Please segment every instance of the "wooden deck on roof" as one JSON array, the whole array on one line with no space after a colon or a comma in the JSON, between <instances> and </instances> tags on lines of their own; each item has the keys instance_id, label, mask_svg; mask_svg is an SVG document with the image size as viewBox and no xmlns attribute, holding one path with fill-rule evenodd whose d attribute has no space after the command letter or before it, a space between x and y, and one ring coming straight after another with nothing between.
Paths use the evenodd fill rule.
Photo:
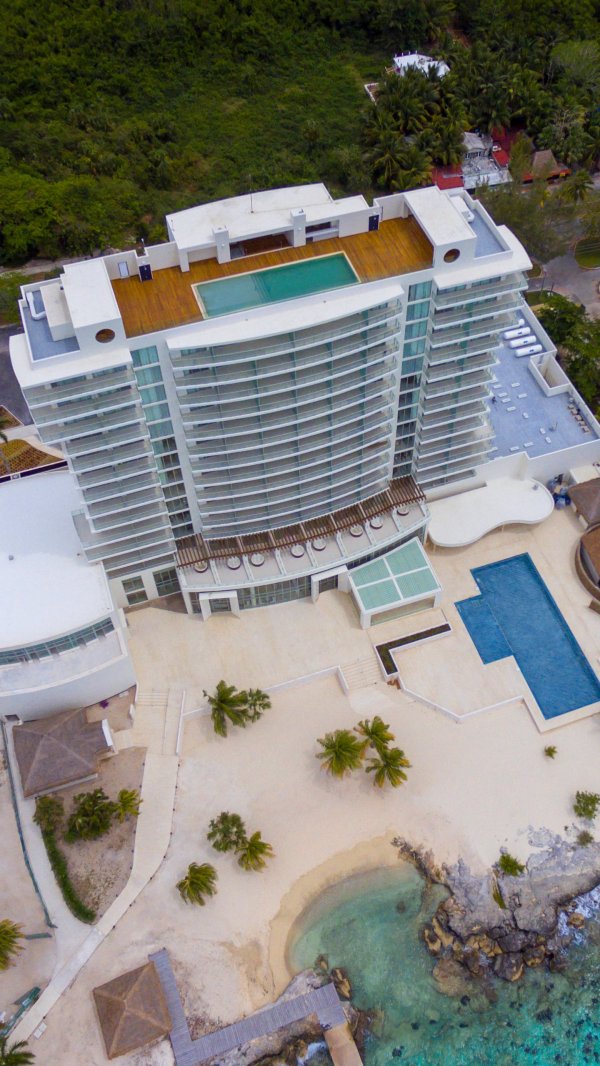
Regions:
<instances>
[{"instance_id":1,"label":"wooden deck on roof","mask_svg":"<svg viewBox=\"0 0 600 1066\"><path fill-rule=\"evenodd\" d=\"M114 280L112 284L128 338L202 320L202 314L192 288L197 283L338 252L345 252L361 282L366 282L422 270L432 265L433 255L432 246L415 220L410 217L406 219L393 219L382 223L379 230L342 238L333 238L295 248L288 246L220 264L214 259L191 263L189 272L182 272L178 266L155 271L151 282L142 283L138 277Z\"/></svg>"}]
</instances>

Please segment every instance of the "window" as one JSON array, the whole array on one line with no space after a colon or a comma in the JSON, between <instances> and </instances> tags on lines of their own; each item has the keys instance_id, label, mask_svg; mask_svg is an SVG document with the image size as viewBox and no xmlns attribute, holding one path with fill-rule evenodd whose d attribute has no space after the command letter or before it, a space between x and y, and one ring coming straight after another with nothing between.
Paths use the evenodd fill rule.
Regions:
<instances>
[{"instance_id":1,"label":"window","mask_svg":"<svg viewBox=\"0 0 600 1066\"><path fill-rule=\"evenodd\" d=\"M152 423L147 427L151 438L155 439L161 437L168 436L172 436L173 432L173 427L169 420Z\"/></svg>"},{"instance_id":2,"label":"window","mask_svg":"<svg viewBox=\"0 0 600 1066\"><path fill-rule=\"evenodd\" d=\"M431 295L432 281L424 282L409 287L408 300L410 302L421 300L423 300Z\"/></svg>"},{"instance_id":3,"label":"window","mask_svg":"<svg viewBox=\"0 0 600 1066\"><path fill-rule=\"evenodd\" d=\"M408 306L407 313L407 320L410 321L421 318L427 318L429 314L429 301L425 301L417 303Z\"/></svg>"},{"instance_id":4,"label":"window","mask_svg":"<svg viewBox=\"0 0 600 1066\"><path fill-rule=\"evenodd\" d=\"M329 590L338 589L338 575L333 575L333 576L324 578L319 581L319 593L324 592Z\"/></svg>"},{"instance_id":5,"label":"window","mask_svg":"<svg viewBox=\"0 0 600 1066\"><path fill-rule=\"evenodd\" d=\"M460 256L460 250L455 248L454 249L450 249L443 255L444 262L448 263L452 263L457 261Z\"/></svg>"},{"instance_id":6,"label":"window","mask_svg":"<svg viewBox=\"0 0 600 1066\"><path fill-rule=\"evenodd\" d=\"M210 605L211 613L224 613L231 612L231 603L229 599L225 598L215 598L210 600Z\"/></svg>"},{"instance_id":7,"label":"window","mask_svg":"<svg viewBox=\"0 0 600 1066\"><path fill-rule=\"evenodd\" d=\"M174 568L160 571L153 574L156 585L158 595L163 596L178 592L180 591L180 587L176 569Z\"/></svg>"},{"instance_id":8,"label":"window","mask_svg":"<svg viewBox=\"0 0 600 1066\"><path fill-rule=\"evenodd\" d=\"M96 342L104 343L108 343L115 339L115 333L113 329L107 328L103 328L98 331L95 335Z\"/></svg>"},{"instance_id":9,"label":"window","mask_svg":"<svg viewBox=\"0 0 600 1066\"><path fill-rule=\"evenodd\" d=\"M411 341L404 344L403 352L404 356L414 356L422 354L425 350L425 338L417 340Z\"/></svg>"},{"instance_id":10,"label":"window","mask_svg":"<svg viewBox=\"0 0 600 1066\"><path fill-rule=\"evenodd\" d=\"M140 397L144 405L167 400L166 399L166 393L163 385L156 385L143 388L140 388Z\"/></svg>"},{"instance_id":11,"label":"window","mask_svg":"<svg viewBox=\"0 0 600 1066\"><path fill-rule=\"evenodd\" d=\"M133 363L135 367L140 367L159 362L158 353L156 346L149 346L151 347L142 348L131 352Z\"/></svg>"},{"instance_id":12,"label":"window","mask_svg":"<svg viewBox=\"0 0 600 1066\"><path fill-rule=\"evenodd\" d=\"M11 665L19 662L24 663L32 661L36 662L53 654L56 655L85 645L113 631L112 619L108 618L89 626L73 632L65 636L30 646L0 652L0 666Z\"/></svg>"},{"instance_id":13,"label":"window","mask_svg":"<svg viewBox=\"0 0 600 1066\"><path fill-rule=\"evenodd\" d=\"M122 585L127 599L128 605L132 606L144 602L148 599L144 586L142 577L135 577L123 579Z\"/></svg>"},{"instance_id":14,"label":"window","mask_svg":"<svg viewBox=\"0 0 600 1066\"><path fill-rule=\"evenodd\" d=\"M405 337L407 340L413 338L423 336L427 333L427 319L412 323L407 323L405 330Z\"/></svg>"},{"instance_id":15,"label":"window","mask_svg":"<svg viewBox=\"0 0 600 1066\"><path fill-rule=\"evenodd\" d=\"M161 371L159 366L151 366L136 370L136 379L139 386L154 384L162 381Z\"/></svg>"}]
</instances>

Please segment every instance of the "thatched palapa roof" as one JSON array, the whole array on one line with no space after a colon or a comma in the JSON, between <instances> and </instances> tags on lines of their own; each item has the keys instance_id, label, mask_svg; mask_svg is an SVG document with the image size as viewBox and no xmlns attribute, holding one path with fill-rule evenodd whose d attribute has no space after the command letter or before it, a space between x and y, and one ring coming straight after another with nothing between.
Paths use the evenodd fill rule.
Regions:
<instances>
[{"instance_id":1,"label":"thatched palapa roof","mask_svg":"<svg viewBox=\"0 0 600 1066\"><path fill-rule=\"evenodd\" d=\"M112 1059L133 1051L169 1034L172 1027L172 1021L159 977L153 962L148 962L141 967L128 972L93 990L93 995L108 1058Z\"/></svg>"},{"instance_id":2,"label":"thatched palapa roof","mask_svg":"<svg viewBox=\"0 0 600 1066\"><path fill-rule=\"evenodd\" d=\"M78 709L15 726L12 734L15 754L19 768L24 796L31 796L69 785L96 774L100 758L111 751L110 734L105 731L102 722L88 723L85 710Z\"/></svg>"},{"instance_id":3,"label":"thatched palapa roof","mask_svg":"<svg viewBox=\"0 0 600 1066\"><path fill-rule=\"evenodd\" d=\"M579 513L590 526L600 522L600 477L596 477L576 485L570 486L568 491L572 502Z\"/></svg>"}]
</instances>

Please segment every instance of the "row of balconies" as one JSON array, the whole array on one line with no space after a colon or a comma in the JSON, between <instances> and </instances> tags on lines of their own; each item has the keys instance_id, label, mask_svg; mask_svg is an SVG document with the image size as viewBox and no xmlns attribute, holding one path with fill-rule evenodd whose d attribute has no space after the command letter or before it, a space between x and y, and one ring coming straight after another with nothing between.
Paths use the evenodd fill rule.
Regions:
<instances>
[{"instance_id":1,"label":"row of balconies","mask_svg":"<svg viewBox=\"0 0 600 1066\"><path fill-rule=\"evenodd\" d=\"M85 375L82 380L74 381L67 378L60 382L47 386L36 386L26 388L25 392L28 405L32 413L45 407L49 404L61 403L67 400L83 398L107 393L123 385L136 384L132 369L128 367L118 367L110 374L101 377L96 375Z\"/></svg>"},{"instance_id":2,"label":"row of balconies","mask_svg":"<svg viewBox=\"0 0 600 1066\"><path fill-rule=\"evenodd\" d=\"M146 569L165 569L175 566L174 543L165 548L163 542L159 543L150 555L135 551L118 556L108 561L105 566L108 577L112 579L121 578Z\"/></svg>"},{"instance_id":3,"label":"row of balconies","mask_svg":"<svg viewBox=\"0 0 600 1066\"><path fill-rule=\"evenodd\" d=\"M455 427L462 423L484 416L487 410L487 393L486 397L457 406L450 416L447 409L443 409L433 412L429 412L421 418L420 440L437 438L441 434L445 434L447 438L452 435Z\"/></svg>"},{"instance_id":4,"label":"row of balconies","mask_svg":"<svg viewBox=\"0 0 600 1066\"><path fill-rule=\"evenodd\" d=\"M466 389L471 389L485 383L489 384L493 376L488 366L469 373L464 373L435 382L428 382L424 388L423 399L423 404L425 411L431 410L431 404L437 397L452 396L458 398L458 394Z\"/></svg>"},{"instance_id":5,"label":"row of balconies","mask_svg":"<svg viewBox=\"0 0 600 1066\"><path fill-rule=\"evenodd\" d=\"M110 415L99 415L75 425L68 423L62 430L56 429L49 431L46 427L40 426L40 435L49 443L56 445L65 443L71 451L77 446L78 452L105 446L114 440L118 441L128 439L125 433L131 433L130 439L137 434L147 433L142 408L135 404L129 404L122 410ZM95 438L102 439L104 436L105 444L95 444ZM112 430L110 438L106 435Z\"/></svg>"},{"instance_id":6,"label":"row of balconies","mask_svg":"<svg viewBox=\"0 0 600 1066\"><path fill-rule=\"evenodd\" d=\"M278 446L275 451L271 448L257 448L241 452L237 449L230 453L225 443L225 450L218 459L196 457L192 462L192 467L204 476L210 478L213 473L240 471L247 477L252 467L277 466L289 460L295 460L300 454L306 462L319 461L318 456L325 454L336 454L341 451L354 452L366 448L379 445L387 440L381 425L367 432L362 428L354 428L341 433L331 430L327 433L317 434L311 438L297 437L286 446Z\"/></svg>"},{"instance_id":7,"label":"row of balconies","mask_svg":"<svg viewBox=\"0 0 600 1066\"><path fill-rule=\"evenodd\" d=\"M511 312L502 312L497 317L490 320L485 319L474 322L463 322L461 326L449 329L434 330L429 339L430 346L436 350L456 342L472 342L477 338L489 338L492 346L496 344L498 335L502 330L508 328L515 318Z\"/></svg>"},{"instance_id":8,"label":"row of balconies","mask_svg":"<svg viewBox=\"0 0 600 1066\"><path fill-rule=\"evenodd\" d=\"M145 460L145 464L138 467L140 471L154 468L153 456L150 450L147 438L138 438L136 442L120 447L111 448L105 447L101 451L78 456L69 455L72 466L76 474L81 475L101 467L111 467L126 463L130 460ZM100 482L79 478L80 484L97 484Z\"/></svg>"},{"instance_id":9,"label":"row of balconies","mask_svg":"<svg viewBox=\"0 0 600 1066\"><path fill-rule=\"evenodd\" d=\"M439 310L454 306L460 306L471 302L493 297L515 291L522 291L527 288L527 278L522 274L517 273L507 276L500 281L495 282L491 281L488 285L475 285L462 291L447 293L443 290L439 290L433 297L434 309Z\"/></svg>"},{"instance_id":10,"label":"row of balconies","mask_svg":"<svg viewBox=\"0 0 600 1066\"><path fill-rule=\"evenodd\" d=\"M440 364L432 363L427 367L426 378L428 383L438 382L447 379L455 378L465 374L469 374L482 368L487 368L497 365L498 361L495 354L496 349L491 349L477 356L460 358Z\"/></svg>"},{"instance_id":11,"label":"row of balconies","mask_svg":"<svg viewBox=\"0 0 600 1066\"><path fill-rule=\"evenodd\" d=\"M90 395L87 401L75 400L59 406L47 404L37 409L35 420L37 425L70 425L73 432L77 430L77 420L92 418L103 417L110 412L120 410L137 404L137 390L135 384L113 389L102 395L100 403L95 395Z\"/></svg>"},{"instance_id":12,"label":"row of balconies","mask_svg":"<svg viewBox=\"0 0 600 1066\"><path fill-rule=\"evenodd\" d=\"M436 312L433 322L435 331L459 323L472 322L491 317L504 312L514 309L520 301L520 293L516 291L504 297L500 297L478 304L469 305L459 311L441 310Z\"/></svg>"}]
</instances>

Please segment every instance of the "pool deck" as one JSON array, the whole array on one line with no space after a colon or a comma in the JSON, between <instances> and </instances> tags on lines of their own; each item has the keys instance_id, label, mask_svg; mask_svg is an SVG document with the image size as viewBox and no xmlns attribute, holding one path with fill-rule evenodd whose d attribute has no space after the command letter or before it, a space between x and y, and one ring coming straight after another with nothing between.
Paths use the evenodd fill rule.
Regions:
<instances>
[{"instance_id":1,"label":"pool deck","mask_svg":"<svg viewBox=\"0 0 600 1066\"><path fill-rule=\"evenodd\" d=\"M128 338L200 321L204 319L193 289L194 284L237 275L248 272L341 252L346 254L360 280L364 282L392 277L425 269L432 264L432 246L415 220L410 217L406 219L393 219L383 223L378 231L363 233L343 238L332 238L294 248L290 246L252 255L221 264L214 259L191 263L189 272L182 272L178 266L154 271L152 282L143 283L136 277L114 280L112 285Z\"/></svg>"}]
</instances>

